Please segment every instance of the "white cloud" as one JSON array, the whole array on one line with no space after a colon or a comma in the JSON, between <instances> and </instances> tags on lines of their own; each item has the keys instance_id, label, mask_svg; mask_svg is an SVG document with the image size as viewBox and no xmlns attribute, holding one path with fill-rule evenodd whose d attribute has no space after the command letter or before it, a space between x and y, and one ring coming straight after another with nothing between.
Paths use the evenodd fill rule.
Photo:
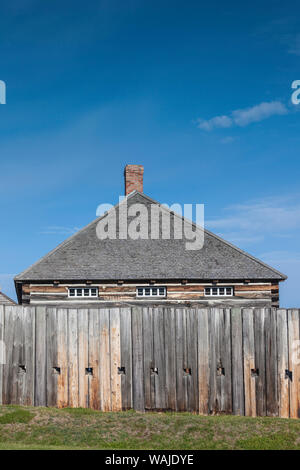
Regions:
<instances>
[{"instance_id":1,"label":"white cloud","mask_svg":"<svg viewBox=\"0 0 300 470\"><path fill-rule=\"evenodd\" d=\"M204 130L210 131L214 128L226 128L231 127L233 123L231 118L225 115L221 116L217 116L208 120L202 120L200 119L196 122L198 122L198 127Z\"/></svg>"},{"instance_id":2,"label":"white cloud","mask_svg":"<svg viewBox=\"0 0 300 470\"><path fill-rule=\"evenodd\" d=\"M258 122L266 119L274 115L282 115L288 113L287 109L285 105L279 101L274 101L270 102L263 102L259 104L249 108L234 110L229 116L223 115L214 117L208 120L204 120L199 118L197 121L197 125L200 129L204 130L209 131L215 128L228 128L234 126L244 127L249 124L254 122Z\"/></svg>"},{"instance_id":3,"label":"white cloud","mask_svg":"<svg viewBox=\"0 0 300 470\"><path fill-rule=\"evenodd\" d=\"M273 115L280 115L288 113L285 105L278 101L274 101L272 102L263 102L258 105L254 106L250 108L233 111L232 116L233 114L233 119L236 125L241 126L245 126L253 122L261 121L270 117Z\"/></svg>"},{"instance_id":4,"label":"white cloud","mask_svg":"<svg viewBox=\"0 0 300 470\"><path fill-rule=\"evenodd\" d=\"M47 227L42 231L38 233L45 234L54 234L71 235L77 232L77 231L81 229L77 227L73 227L55 226L51 226Z\"/></svg>"},{"instance_id":5,"label":"white cloud","mask_svg":"<svg viewBox=\"0 0 300 470\"><path fill-rule=\"evenodd\" d=\"M267 198L262 200L252 201L248 203L232 205L224 209L225 216L217 218L208 219L205 223L206 227L213 230L222 231L223 236L235 243L238 240L246 242L244 243L256 242L260 239L264 239L265 235L279 237L289 237L292 231L300 230L300 212L299 195L279 198Z\"/></svg>"}]
</instances>

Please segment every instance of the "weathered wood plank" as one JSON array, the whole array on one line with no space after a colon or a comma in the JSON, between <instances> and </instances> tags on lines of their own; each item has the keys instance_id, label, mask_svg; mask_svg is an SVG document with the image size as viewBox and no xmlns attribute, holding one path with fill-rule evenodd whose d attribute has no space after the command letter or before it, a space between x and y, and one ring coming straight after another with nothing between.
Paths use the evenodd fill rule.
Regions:
<instances>
[{"instance_id":1,"label":"weathered wood plank","mask_svg":"<svg viewBox=\"0 0 300 470\"><path fill-rule=\"evenodd\" d=\"M175 310L176 340L176 411L184 411L186 408L186 398L184 378L184 345L185 329L185 325L183 319L183 309L177 308Z\"/></svg>"},{"instance_id":2,"label":"weathered wood plank","mask_svg":"<svg viewBox=\"0 0 300 470\"><path fill-rule=\"evenodd\" d=\"M111 385L111 365L110 356L111 352L110 347L110 318L109 309L101 309L100 312L100 374L99 378L100 382L100 395L101 411L110 411L112 408Z\"/></svg>"},{"instance_id":3,"label":"weathered wood plank","mask_svg":"<svg viewBox=\"0 0 300 470\"><path fill-rule=\"evenodd\" d=\"M208 309L198 309L198 369L199 391L199 413L205 415L209 414L209 321L208 317L209 313L210 313Z\"/></svg>"},{"instance_id":4,"label":"weathered wood plank","mask_svg":"<svg viewBox=\"0 0 300 470\"><path fill-rule=\"evenodd\" d=\"M210 334L209 338L210 348L210 359L209 363L210 367L210 386L209 407L209 411L212 415L221 411L221 381L222 379L219 371L222 365L221 362L220 339L220 324L222 319L221 316L220 309L212 308L209 315L210 323Z\"/></svg>"},{"instance_id":5,"label":"weathered wood plank","mask_svg":"<svg viewBox=\"0 0 300 470\"><path fill-rule=\"evenodd\" d=\"M93 309L95 308L89 310L89 354L88 365L89 369L86 374L92 374L89 378L89 406L93 409L97 410L110 411L110 369L107 356L107 344L109 346L109 313L107 309ZM106 406L107 400L109 400L109 406ZM108 382L108 392L106 391ZM107 363L108 364L108 372L107 370ZM105 376L104 371L107 371Z\"/></svg>"},{"instance_id":6,"label":"weathered wood plank","mask_svg":"<svg viewBox=\"0 0 300 470\"><path fill-rule=\"evenodd\" d=\"M89 376L86 372L86 370L89 366L88 348L89 346L89 314L88 309L80 308L78 311L78 370L79 402L79 406L83 408L89 408Z\"/></svg>"},{"instance_id":7,"label":"weathered wood plank","mask_svg":"<svg viewBox=\"0 0 300 470\"><path fill-rule=\"evenodd\" d=\"M4 332L6 355L6 361L3 367L3 404L13 404L12 387L13 383L16 379L12 360L14 341L14 323L16 315L17 309L11 306L4 306L5 320L5 328Z\"/></svg>"},{"instance_id":8,"label":"weathered wood plank","mask_svg":"<svg viewBox=\"0 0 300 470\"><path fill-rule=\"evenodd\" d=\"M186 324L187 326L186 334L187 342L187 361L188 365L187 382L187 410L191 412L198 412L199 407L199 403L198 376L198 350L197 345L198 327L196 313L195 309L189 309L187 312Z\"/></svg>"},{"instance_id":9,"label":"weathered wood plank","mask_svg":"<svg viewBox=\"0 0 300 470\"><path fill-rule=\"evenodd\" d=\"M150 410L155 409L155 384L154 369L155 365L154 358L154 343L153 320L153 308L142 308L143 322L143 340L144 382L144 400L145 410Z\"/></svg>"},{"instance_id":10,"label":"weathered wood plank","mask_svg":"<svg viewBox=\"0 0 300 470\"><path fill-rule=\"evenodd\" d=\"M154 363L159 372L154 374L155 380L155 409L162 410L166 408L166 375L165 366L164 327L164 308L154 308L153 319L154 343Z\"/></svg>"},{"instance_id":11,"label":"weathered wood plank","mask_svg":"<svg viewBox=\"0 0 300 470\"><path fill-rule=\"evenodd\" d=\"M283 418L289 418L289 384L290 380L287 373L289 369L289 346L288 327L287 310L283 309L280 309L276 311L277 317L277 343L278 365L277 369L278 371L278 382L279 404L279 416Z\"/></svg>"},{"instance_id":12,"label":"weathered wood plank","mask_svg":"<svg viewBox=\"0 0 300 470\"><path fill-rule=\"evenodd\" d=\"M78 309L69 309L68 312L68 359L69 381L69 406L75 408L79 406L79 389L78 350Z\"/></svg>"},{"instance_id":13,"label":"weathered wood plank","mask_svg":"<svg viewBox=\"0 0 300 470\"><path fill-rule=\"evenodd\" d=\"M165 359L166 381L166 408L169 410L176 411L176 353L175 320L175 313L174 308L170 308L165 310L164 320L165 328L164 326L165 336Z\"/></svg>"},{"instance_id":14,"label":"weathered wood plank","mask_svg":"<svg viewBox=\"0 0 300 470\"><path fill-rule=\"evenodd\" d=\"M144 385L143 350L143 323L142 308L138 307L132 307L132 345L133 367L132 375L133 377L133 406L135 410L140 411L145 411L144 392Z\"/></svg>"},{"instance_id":15,"label":"weathered wood plank","mask_svg":"<svg viewBox=\"0 0 300 470\"><path fill-rule=\"evenodd\" d=\"M255 349L255 362L257 371L256 382L256 400L257 416L266 416L266 368L265 345L265 316L266 314L265 309L255 308L254 311L254 327Z\"/></svg>"},{"instance_id":16,"label":"weathered wood plank","mask_svg":"<svg viewBox=\"0 0 300 470\"><path fill-rule=\"evenodd\" d=\"M46 337L46 307L40 306L35 307L36 324L35 347L36 352L35 355L35 406L47 406L47 360Z\"/></svg>"},{"instance_id":17,"label":"weathered wood plank","mask_svg":"<svg viewBox=\"0 0 300 470\"><path fill-rule=\"evenodd\" d=\"M58 342L61 340L60 335L58 338L58 333L57 310L54 308L48 307L45 312L46 328L46 364L44 364L46 371L46 400L47 406L58 406L58 379L59 375L62 371L62 365L58 358Z\"/></svg>"},{"instance_id":18,"label":"weathered wood plank","mask_svg":"<svg viewBox=\"0 0 300 470\"><path fill-rule=\"evenodd\" d=\"M34 405L35 383L35 341L36 343L35 334L35 307L23 306L22 319L23 337L24 343L24 360L25 370L22 374L24 378L22 394L20 398L20 402L21 404L30 406Z\"/></svg>"},{"instance_id":19,"label":"weathered wood plank","mask_svg":"<svg viewBox=\"0 0 300 470\"><path fill-rule=\"evenodd\" d=\"M111 380L111 411L122 411L121 380L121 376L119 372L119 368L121 367L121 355L120 332L120 309L116 308L112 308L110 311L110 358Z\"/></svg>"},{"instance_id":20,"label":"weathered wood plank","mask_svg":"<svg viewBox=\"0 0 300 470\"><path fill-rule=\"evenodd\" d=\"M109 309L101 309L100 312L100 391L101 411L110 411L112 408L111 385L111 362L110 357L111 353L110 344L110 316Z\"/></svg>"},{"instance_id":21,"label":"weathered wood plank","mask_svg":"<svg viewBox=\"0 0 300 470\"><path fill-rule=\"evenodd\" d=\"M221 411L231 415L232 411L232 370L231 339L231 324L230 309L224 309L221 313L222 321L220 325L219 333L221 365L222 369L219 373L221 378Z\"/></svg>"},{"instance_id":22,"label":"weathered wood plank","mask_svg":"<svg viewBox=\"0 0 300 470\"><path fill-rule=\"evenodd\" d=\"M277 357L277 346L276 315L276 309L265 309L265 339L266 361L266 404L267 416L278 416L279 412L278 399L278 380Z\"/></svg>"},{"instance_id":23,"label":"weathered wood plank","mask_svg":"<svg viewBox=\"0 0 300 470\"><path fill-rule=\"evenodd\" d=\"M131 409L133 405L132 400L132 349L131 326L131 308L120 308L120 322L121 344L121 366L124 370L125 373L121 375L121 385L122 405L122 409L125 410Z\"/></svg>"},{"instance_id":24,"label":"weathered wood plank","mask_svg":"<svg viewBox=\"0 0 300 470\"><path fill-rule=\"evenodd\" d=\"M292 373L292 377L290 383L289 391L290 395L290 418L300 418L300 354L299 319L299 310L295 309L288 309L288 321L289 343L289 369Z\"/></svg>"},{"instance_id":25,"label":"weathered wood plank","mask_svg":"<svg viewBox=\"0 0 300 470\"><path fill-rule=\"evenodd\" d=\"M232 353L232 398L233 410L232 410L235 415L245 415L244 391L243 370L243 336L242 317L242 313L240 308L232 308L231 311L231 331Z\"/></svg>"},{"instance_id":26,"label":"weathered wood plank","mask_svg":"<svg viewBox=\"0 0 300 470\"><path fill-rule=\"evenodd\" d=\"M15 379L12 385L12 398L13 404L22 404L22 397L25 391L25 373L20 366L25 365L25 348L24 339L23 316L23 307L18 306L16 309L16 314L13 327L14 331L13 336L13 344L12 363Z\"/></svg>"},{"instance_id":27,"label":"weathered wood plank","mask_svg":"<svg viewBox=\"0 0 300 470\"><path fill-rule=\"evenodd\" d=\"M245 416L256 416L256 386L255 382L256 378L255 373L255 357L254 334L254 318L252 309L242 309L243 329L243 346L244 368L244 382L245 404Z\"/></svg>"},{"instance_id":28,"label":"weathered wood plank","mask_svg":"<svg viewBox=\"0 0 300 470\"><path fill-rule=\"evenodd\" d=\"M60 308L56 310L57 346L57 365L61 371L57 376L57 406L60 408L69 406L69 381L68 358L68 310L66 309ZM51 374L56 375L54 370L53 370ZM53 308L53 312L55 311ZM48 382L47 385L48 388Z\"/></svg>"}]
</instances>

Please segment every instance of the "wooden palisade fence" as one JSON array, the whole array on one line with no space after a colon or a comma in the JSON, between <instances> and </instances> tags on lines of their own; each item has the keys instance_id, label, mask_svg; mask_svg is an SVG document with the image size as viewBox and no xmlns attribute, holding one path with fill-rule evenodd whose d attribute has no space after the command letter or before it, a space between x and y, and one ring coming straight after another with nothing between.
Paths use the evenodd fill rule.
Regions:
<instances>
[{"instance_id":1,"label":"wooden palisade fence","mask_svg":"<svg viewBox=\"0 0 300 470\"><path fill-rule=\"evenodd\" d=\"M81 308L71 309L43 307L0 306L0 343L6 347L6 363L0 366L0 403L66 407L89 407L105 411L115 411L133 408L140 411L151 410L166 410L189 411L203 414L220 413L260 416L300 417L300 395L299 310L269 309L220 309L172 307Z\"/></svg>"}]
</instances>

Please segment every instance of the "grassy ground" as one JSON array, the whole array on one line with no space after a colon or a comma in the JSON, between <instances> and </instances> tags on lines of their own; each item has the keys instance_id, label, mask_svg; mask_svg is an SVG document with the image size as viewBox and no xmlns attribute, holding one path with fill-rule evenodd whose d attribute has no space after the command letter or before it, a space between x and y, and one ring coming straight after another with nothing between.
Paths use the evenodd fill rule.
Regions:
<instances>
[{"instance_id":1,"label":"grassy ground","mask_svg":"<svg viewBox=\"0 0 300 470\"><path fill-rule=\"evenodd\" d=\"M200 416L187 413L150 413L142 414L131 411L120 413L103 413L86 409L68 409L40 408L9 406L0 406L0 449L107 449L111 450L124 449L186 450L201 449L300 449L300 420L294 420L271 418L250 418L231 416Z\"/></svg>"}]
</instances>

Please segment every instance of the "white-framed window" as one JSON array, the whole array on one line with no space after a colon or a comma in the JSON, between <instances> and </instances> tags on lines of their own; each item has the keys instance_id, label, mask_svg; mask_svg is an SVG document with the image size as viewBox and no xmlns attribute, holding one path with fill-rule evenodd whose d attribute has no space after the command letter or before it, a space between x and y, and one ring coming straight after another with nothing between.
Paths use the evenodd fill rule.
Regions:
<instances>
[{"instance_id":1,"label":"white-framed window","mask_svg":"<svg viewBox=\"0 0 300 470\"><path fill-rule=\"evenodd\" d=\"M68 296L71 297L82 297L87 298L94 297L98 297L98 288L94 287L88 287L90 288L82 287L77 287L73 288L69 288L68 291Z\"/></svg>"},{"instance_id":2,"label":"white-framed window","mask_svg":"<svg viewBox=\"0 0 300 470\"><path fill-rule=\"evenodd\" d=\"M136 292L136 296L145 298L146 297L166 297L166 287L156 287L140 286L142 287L137 287Z\"/></svg>"},{"instance_id":3,"label":"white-framed window","mask_svg":"<svg viewBox=\"0 0 300 470\"><path fill-rule=\"evenodd\" d=\"M233 287L205 287L205 296L221 296L219 297L228 296L233 296Z\"/></svg>"}]
</instances>

